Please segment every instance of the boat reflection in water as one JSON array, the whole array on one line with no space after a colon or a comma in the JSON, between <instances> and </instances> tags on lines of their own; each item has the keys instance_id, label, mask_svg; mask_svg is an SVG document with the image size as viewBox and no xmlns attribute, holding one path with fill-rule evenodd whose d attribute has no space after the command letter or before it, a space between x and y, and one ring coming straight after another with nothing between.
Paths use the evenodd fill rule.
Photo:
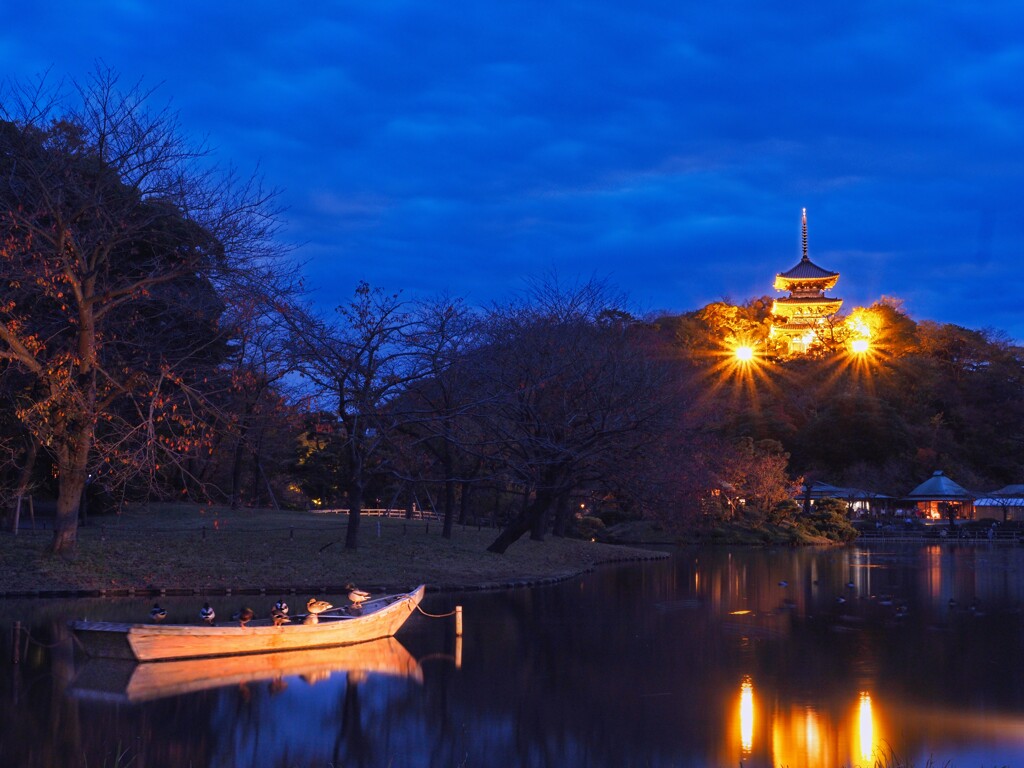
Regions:
<instances>
[{"instance_id":1,"label":"boat reflection in water","mask_svg":"<svg viewBox=\"0 0 1024 768\"><path fill-rule=\"evenodd\" d=\"M325 681L335 674L346 673L348 683L361 683L370 673L406 678L422 683L422 671L417 661L395 637L345 646L294 651L172 661L139 663L113 659L93 658L86 660L78 670L70 690L74 697L136 703L211 689L269 681L271 692L278 692L288 685L285 678L298 677L310 684Z\"/></svg>"}]
</instances>

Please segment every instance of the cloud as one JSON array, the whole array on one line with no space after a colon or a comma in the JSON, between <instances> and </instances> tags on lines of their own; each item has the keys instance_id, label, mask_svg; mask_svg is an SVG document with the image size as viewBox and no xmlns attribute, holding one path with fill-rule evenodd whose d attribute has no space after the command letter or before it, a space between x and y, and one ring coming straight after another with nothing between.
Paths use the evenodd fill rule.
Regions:
<instances>
[{"instance_id":1,"label":"cloud","mask_svg":"<svg viewBox=\"0 0 1024 768\"><path fill-rule=\"evenodd\" d=\"M242 4L57 3L16 6L0 34L0 65L18 77L42 71L81 76L100 57L130 80L144 76L180 109L185 127L196 136L208 135L221 160L246 168L259 163L269 182L284 189L289 231L316 282L332 293L347 292L358 278L412 292L449 288L486 304L523 278L553 265L578 274L608 274L641 304L682 311L729 294L738 300L770 292L772 276L799 258L799 209L810 211L812 257L843 274L839 287L860 304L884 295L903 296L915 314L970 326L997 324L1024 340L1024 323L1005 296L1021 293L1016 265L1024 254L1024 219L1019 192L1024 184L1024 103L1018 93L1024 70L1024 10L1008 0L968 5L924 2L773 5L747 0L720 6L655 2L563 4L492 1L457 5L388 1L295 9L267 0Z\"/></svg>"}]
</instances>

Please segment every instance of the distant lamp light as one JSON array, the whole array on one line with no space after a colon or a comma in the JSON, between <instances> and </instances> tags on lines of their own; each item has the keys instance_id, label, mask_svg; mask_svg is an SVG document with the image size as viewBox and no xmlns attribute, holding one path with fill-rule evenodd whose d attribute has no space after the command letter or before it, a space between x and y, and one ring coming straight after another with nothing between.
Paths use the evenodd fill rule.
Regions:
<instances>
[{"instance_id":1,"label":"distant lamp light","mask_svg":"<svg viewBox=\"0 0 1024 768\"><path fill-rule=\"evenodd\" d=\"M860 338L861 339L856 339L851 342L851 350L855 353L861 354L869 351L870 345L868 339Z\"/></svg>"},{"instance_id":2,"label":"distant lamp light","mask_svg":"<svg viewBox=\"0 0 1024 768\"><path fill-rule=\"evenodd\" d=\"M734 353L737 360L741 362L748 362L753 360L754 352L752 348L742 344L734 349Z\"/></svg>"}]
</instances>

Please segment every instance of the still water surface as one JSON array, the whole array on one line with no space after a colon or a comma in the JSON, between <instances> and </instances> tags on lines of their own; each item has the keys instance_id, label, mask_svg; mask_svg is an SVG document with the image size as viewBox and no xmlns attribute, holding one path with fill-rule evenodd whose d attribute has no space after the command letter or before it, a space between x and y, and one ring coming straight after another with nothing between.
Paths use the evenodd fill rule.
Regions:
<instances>
[{"instance_id":1,"label":"still water surface","mask_svg":"<svg viewBox=\"0 0 1024 768\"><path fill-rule=\"evenodd\" d=\"M413 616L396 641L337 656L220 664L168 674L158 665L105 665L77 658L61 624L67 617L114 618L147 614L149 601L0 602L5 645L0 666L0 766L72 766L325 768L329 766L547 766L812 767L869 766L892 753L916 766L1024 766L1024 548L1006 544L920 546L895 545L833 549L720 549L678 552L671 560L611 567L555 586L500 592L429 595L423 607L434 614L465 606L465 637L457 644L451 621ZM10 666L10 623L15 617L32 624L33 642L22 665ZM168 598L171 619L195 615L199 606L195 598ZM221 598L221 614L237 609L240 598Z\"/></svg>"}]
</instances>

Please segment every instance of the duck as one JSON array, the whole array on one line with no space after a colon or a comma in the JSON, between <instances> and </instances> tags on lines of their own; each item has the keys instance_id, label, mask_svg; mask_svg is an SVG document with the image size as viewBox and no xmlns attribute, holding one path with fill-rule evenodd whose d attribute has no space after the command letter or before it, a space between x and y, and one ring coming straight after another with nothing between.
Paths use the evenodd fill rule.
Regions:
<instances>
[{"instance_id":1,"label":"duck","mask_svg":"<svg viewBox=\"0 0 1024 768\"><path fill-rule=\"evenodd\" d=\"M369 593L356 587L352 584L346 584L347 596L353 607L358 607L370 597Z\"/></svg>"},{"instance_id":2,"label":"duck","mask_svg":"<svg viewBox=\"0 0 1024 768\"><path fill-rule=\"evenodd\" d=\"M275 603L273 607L273 611L278 612L286 616L288 615L289 611L289 607L286 601L282 598Z\"/></svg>"},{"instance_id":3,"label":"duck","mask_svg":"<svg viewBox=\"0 0 1024 768\"><path fill-rule=\"evenodd\" d=\"M240 627L246 627L249 621L251 621L254 617L254 611L248 607L243 607L239 613L232 616L233 620L238 620Z\"/></svg>"},{"instance_id":4,"label":"duck","mask_svg":"<svg viewBox=\"0 0 1024 768\"><path fill-rule=\"evenodd\" d=\"M200 620L205 623L212 626L214 623L216 615L214 610L207 601L200 610Z\"/></svg>"},{"instance_id":5,"label":"duck","mask_svg":"<svg viewBox=\"0 0 1024 768\"><path fill-rule=\"evenodd\" d=\"M290 619L288 616L286 611L282 611L275 607L275 608L271 610L270 616L274 626L280 626L285 623L290 623Z\"/></svg>"},{"instance_id":6,"label":"duck","mask_svg":"<svg viewBox=\"0 0 1024 768\"><path fill-rule=\"evenodd\" d=\"M150 611L150 619L155 623L163 622L167 616L167 610L163 608L157 603L155 603Z\"/></svg>"},{"instance_id":7,"label":"duck","mask_svg":"<svg viewBox=\"0 0 1024 768\"><path fill-rule=\"evenodd\" d=\"M311 597L307 602L307 610L309 614L315 615L334 608L332 604L326 601L317 599Z\"/></svg>"}]
</instances>

